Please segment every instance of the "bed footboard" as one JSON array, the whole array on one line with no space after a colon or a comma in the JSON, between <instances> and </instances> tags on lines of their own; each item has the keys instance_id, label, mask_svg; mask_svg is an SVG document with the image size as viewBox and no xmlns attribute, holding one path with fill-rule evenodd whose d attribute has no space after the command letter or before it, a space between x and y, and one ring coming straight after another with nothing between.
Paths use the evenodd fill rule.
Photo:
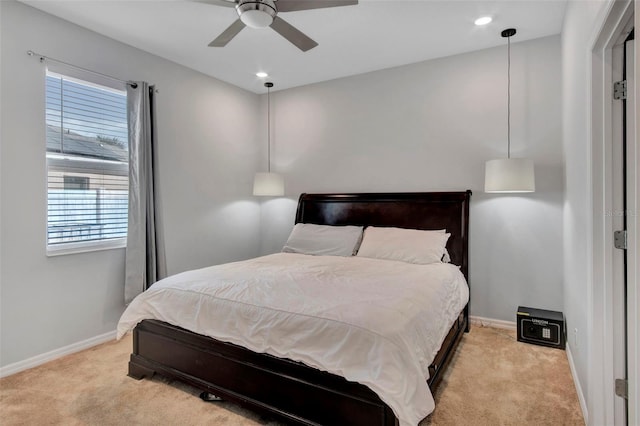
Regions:
<instances>
[{"instance_id":1,"label":"bed footboard","mask_svg":"<svg viewBox=\"0 0 640 426\"><path fill-rule=\"evenodd\" d=\"M129 375L138 378L156 373L169 378L176 379L261 413L277 417L290 423L312 425L344 424L394 426L398 424L392 411L373 391L361 384L350 382L341 377L308 367L300 363L263 354L258 354L238 346L195 334L183 329L155 320L144 320L134 330L134 349L129 362Z\"/></svg>"}]
</instances>

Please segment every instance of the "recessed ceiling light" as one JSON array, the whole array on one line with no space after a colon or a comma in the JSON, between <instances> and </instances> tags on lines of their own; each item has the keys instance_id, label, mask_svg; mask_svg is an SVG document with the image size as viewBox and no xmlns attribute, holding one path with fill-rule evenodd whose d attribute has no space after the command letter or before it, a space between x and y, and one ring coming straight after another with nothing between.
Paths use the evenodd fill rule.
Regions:
<instances>
[{"instance_id":1,"label":"recessed ceiling light","mask_svg":"<svg viewBox=\"0 0 640 426\"><path fill-rule=\"evenodd\" d=\"M265 72L258 72L257 71L256 76L260 78L264 78L268 77L268 74Z\"/></svg>"},{"instance_id":2,"label":"recessed ceiling light","mask_svg":"<svg viewBox=\"0 0 640 426\"><path fill-rule=\"evenodd\" d=\"M488 16L483 16L485 17L481 17L475 20L474 24L480 26L489 24L492 20L492 18Z\"/></svg>"}]
</instances>

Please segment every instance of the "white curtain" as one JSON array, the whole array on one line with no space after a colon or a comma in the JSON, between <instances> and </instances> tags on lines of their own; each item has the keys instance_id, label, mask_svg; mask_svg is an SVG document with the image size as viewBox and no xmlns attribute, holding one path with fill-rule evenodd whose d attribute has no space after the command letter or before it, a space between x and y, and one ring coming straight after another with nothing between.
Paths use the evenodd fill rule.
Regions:
<instances>
[{"instance_id":1,"label":"white curtain","mask_svg":"<svg viewBox=\"0 0 640 426\"><path fill-rule=\"evenodd\" d=\"M129 303L134 297L141 293L158 280L166 276L166 264L160 217L157 184L157 155L155 121L154 87L145 82L130 82L127 86L127 108L129 132L129 201L128 228L125 269L125 303Z\"/></svg>"}]
</instances>

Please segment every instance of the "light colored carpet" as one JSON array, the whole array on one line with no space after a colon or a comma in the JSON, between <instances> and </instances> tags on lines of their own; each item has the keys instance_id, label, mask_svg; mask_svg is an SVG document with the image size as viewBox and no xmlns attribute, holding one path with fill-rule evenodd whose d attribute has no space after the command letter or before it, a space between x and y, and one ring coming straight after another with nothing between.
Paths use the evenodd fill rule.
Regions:
<instances>
[{"instance_id":1,"label":"light colored carpet","mask_svg":"<svg viewBox=\"0 0 640 426\"><path fill-rule=\"evenodd\" d=\"M198 391L187 386L157 378L138 381L127 377L127 363L131 348L131 337L118 342L107 343L0 380L0 424L5 425L248 425L277 425L249 411L229 403L205 403L198 398ZM419 426L466 425L584 425L577 397L564 351L516 342L514 332L475 326L463 339L451 365L435 396L437 409Z\"/></svg>"}]
</instances>

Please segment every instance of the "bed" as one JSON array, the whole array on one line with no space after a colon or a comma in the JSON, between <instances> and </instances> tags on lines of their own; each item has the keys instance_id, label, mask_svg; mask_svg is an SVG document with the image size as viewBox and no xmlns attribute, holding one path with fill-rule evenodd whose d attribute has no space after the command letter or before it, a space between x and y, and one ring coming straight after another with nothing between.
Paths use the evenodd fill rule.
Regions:
<instances>
[{"instance_id":1,"label":"bed","mask_svg":"<svg viewBox=\"0 0 640 426\"><path fill-rule=\"evenodd\" d=\"M346 379L342 376L351 377L347 367L344 374L333 374L311 362L302 362L249 349L245 346L231 343L234 339L208 337L177 326L178 321L145 319L136 324L133 333L133 350L129 364L129 376L139 379L157 374L188 383L206 392L247 407L257 412L294 424L317 425L349 424L386 426L415 423L414 421L399 420L394 411L380 396L377 388ZM334 194L304 194L300 195L295 223L340 226L350 225L428 230L446 229L450 235L446 246L452 264L457 266L468 284L468 239L470 191L457 192ZM468 303L454 317L452 327L444 331L442 343L428 368L428 386L433 391L440 381L464 332L469 330ZM281 262L291 261L285 253L272 257ZM384 369L395 373L395 363L387 361ZM394 401L395 412L401 412L403 408ZM307 256L310 262L316 262L317 257ZM193 279L196 283L199 278L196 272ZM259 263L264 260L253 260L248 262ZM331 262L342 262L333 258Z\"/></svg>"}]
</instances>

